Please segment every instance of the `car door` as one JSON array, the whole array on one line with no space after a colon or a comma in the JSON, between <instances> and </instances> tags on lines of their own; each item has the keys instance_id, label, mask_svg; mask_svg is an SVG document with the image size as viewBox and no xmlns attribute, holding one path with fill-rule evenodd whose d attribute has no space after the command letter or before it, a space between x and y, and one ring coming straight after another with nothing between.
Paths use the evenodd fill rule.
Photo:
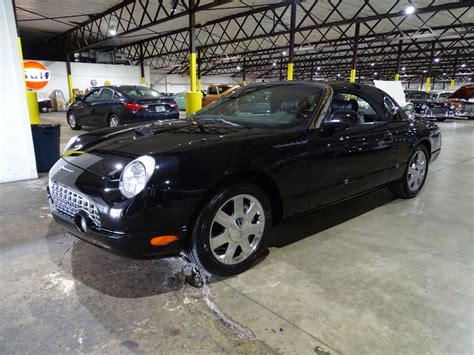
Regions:
<instances>
[{"instance_id":1,"label":"car door","mask_svg":"<svg viewBox=\"0 0 474 355\"><path fill-rule=\"evenodd\" d=\"M114 91L110 88L101 88L96 100L92 103L92 110L93 122L91 122L91 125L98 126L107 126L107 119L109 114L113 111L114 97Z\"/></svg>"},{"instance_id":2,"label":"car door","mask_svg":"<svg viewBox=\"0 0 474 355\"><path fill-rule=\"evenodd\" d=\"M310 159L309 164L310 174L309 191L311 208L317 208L361 193L387 183L395 156L396 148L393 134L390 130L388 120L379 103L371 97L358 90L340 92L335 91L329 109L320 128L312 132L309 142Z\"/></svg>"},{"instance_id":3,"label":"car door","mask_svg":"<svg viewBox=\"0 0 474 355\"><path fill-rule=\"evenodd\" d=\"M93 111L94 102L96 102L100 89L95 89L87 94L76 106L75 111L78 121L79 125L89 126L94 122Z\"/></svg>"}]
</instances>

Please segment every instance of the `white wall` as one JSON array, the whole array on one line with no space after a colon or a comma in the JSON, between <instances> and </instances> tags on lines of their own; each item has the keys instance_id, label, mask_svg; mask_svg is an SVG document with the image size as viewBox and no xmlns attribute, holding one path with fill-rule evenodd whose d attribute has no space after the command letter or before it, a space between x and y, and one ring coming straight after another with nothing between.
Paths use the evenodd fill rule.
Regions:
<instances>
[{"instance_id":1,"label":"white wall","mask_svg":"<svg viewBox=\"0 0 474 355\"><path fill-rule=\"evenodd\" d=\"M98 86L104 85L105 81L109 81L113 85L141 85L140 80L141 75L140 66L136 66L109 64L81 63L71 62L71 68L73 83L73 87L83 90L91 86L91 80L95 78ZM67 100L68 98L68 87L66 63L62 62L37 60L43 64L49 69L51 77L47 87L37 91L39 100L48 98L53 90L61 90ZM145 86L150 86L150 68L145 65Z\"/></svg>"},{"instance_id":2,"label":"white wall","mask_svg":"<svg viewBox=\"0 0 474 355\"><path fill-rule=\"evenodd\" d=\"M1 35L0 46L0 103L2 110L0 117L0 182L4 182L37 178L36 165L26 98L26 91L17 39L16 29L13 10L11 1L0 1L0 31Z\"/></svg>"},{"instance_id":3,"label":"white wall","mask_svg":"<svg viewBox=\"0 0 474 355\"><path fill-rule=\"evenodd\" d=\"M189 75L172 74L168 74L151 71L151 86L156 90L160 92L165 92L174 93L186 91L190 91L189 82ZM202 89L207 89L208 85L217 83L220 84L237 83L241 82L242 78L241 77L221 76L202 76L201 81L202 85Z\"/></svg>"}]
</instances>

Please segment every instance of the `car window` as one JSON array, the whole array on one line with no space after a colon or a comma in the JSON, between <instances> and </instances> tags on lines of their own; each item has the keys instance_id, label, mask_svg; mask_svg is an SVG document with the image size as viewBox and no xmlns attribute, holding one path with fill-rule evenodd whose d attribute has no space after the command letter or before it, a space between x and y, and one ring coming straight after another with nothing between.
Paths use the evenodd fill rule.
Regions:
<instances>
[{"instance_id":1,"label":"car window","mask_svg":"<svg viewBox=\"0 0 474 355\"><path fill-rule=\"evenodd\" d=\"M110 89L101 89L100 93L98 95L98 99L108 99L113 98L114 94L114 92Z\"/></svg>"},{"instance_id":2,"label":"car window","mask_svg":"<svg viewBox=\"0 0 474 355\"><path fill-rule=\"evenodd\" d=\"M86 96L85 96L84 100L87 101L92 101L97 99L99 94L99 90L95 90L91 92Z\"/></svg>"},{"instance_id":3,"label":"car window","mask_svg":"<svg viewBox=\"0 0 474 355\"><path fill-rule=\"evenodd\" d=\"M240 88L207 106L195 114L194 119L199 122L205 122L215 120L224 121L230 124L234 124L247 126L268 127L289 127L308 124L314 113L321 103L321 99L325 90L324 87L317 85L285 85L279 84L270 86L252 86Z\"/></svg>"},{"instance_id":4,"label":"car window","mask_svg":"<svg viewBox=\"0 0 474 355\"><path fill-rule=\"evenodd\" d=\"M114 91L114 98L120 98L121 96L119 93Z\"/></svg>"},{"instance_id":5,"label":"car window","mask_svg":"<svg viewBox=\"0 0 474 355\"><path fill-rule=\"evenodd\" d=\"M213 95L217 95L217 88L215 86L211 86L210 88L209 86L208 93L208 94Z\"/></svg>"},{"instance_id":6,"label":"car window","mask_svg":"<svg viewBox=\"0 0 474 355\"><path fill-rule=\"evenodd\" d=\"M333 96L331 103L329 112L326 121L333 122L339 122L344 121L344 123L355 124L361 124L382 121L386 121L385 117L380 116L374 108L373 105L359 95L352 93L336 92Z\"/></svg>"},{"instance_id":7,"label":"car window","mask_svg":"<svg viewBox=\"0 0 474 355\"><path fill-rule=\"evenodd\" d=\"M221 94L231 88L233 87L230 85L219 85L218 88L219 94Z\"/></svg>"},{"instance_id":8,"label":"car window","mask_svg":"<svg viewBox=\"0 0 474 355\"><path fill-rule=\"evenodd\" d=\"M408 92L405 94L406 98L406 100L426 100L430 99L430 95L428 93L419 91L420 92Z\"/></svg>"},{"instance_id":9,"label":"car window","mask_svg":"<svg viewBox=\"0 0 474 355\"><path fill-rule=\"evenodd\" d=\"M134 86L120 86L118 90L125 94L134 98L145 97L159 97L160 93L152 89L146 87Z\"/></svg>"}]
</instances>

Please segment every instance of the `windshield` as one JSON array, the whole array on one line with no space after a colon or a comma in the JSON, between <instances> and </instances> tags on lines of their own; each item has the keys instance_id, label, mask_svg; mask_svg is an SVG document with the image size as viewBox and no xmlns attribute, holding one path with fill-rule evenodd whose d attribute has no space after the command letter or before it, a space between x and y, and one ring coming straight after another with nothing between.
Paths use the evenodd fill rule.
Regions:
<instances>
[{"instance_id":1,"label":"windshield","mask_svg":"<svg viewBox=\"0 0 474 355\"><path fill-rule=\"evenodd\" d=\"M145 87L134 87L130 86L132 87L120 87L120 91L121 91L127 95L133 97L133 98L146 97L159 97L160 95L158 92L152 89Z\"/></svg>"},{"instance_id":2,"label":"windshield","mask_svg":"<svg viewBox=\"0 0 474 355\"><path fill-rule=\"evenodd\" d=\"M200 123L216 121L234 125L269 127L289 127L304 124L306 124L319 105L324 92L324 87L315 85L293 84L282 84L280 83L272 86L251 86L238 89L230 94L225 96L209 105L195 114L193 118Z\"/></svg>"},{"instance_id":3,"label":"windshield","mask_svg":"<svg viewBox=\"0 0 474 355\"><path fill-rule=\"evenodd\" d=\"M428 100L430 97L428 93L424 92L410 92L406 93L406 99L409 100Z\"/></svg>"}]
</instances>

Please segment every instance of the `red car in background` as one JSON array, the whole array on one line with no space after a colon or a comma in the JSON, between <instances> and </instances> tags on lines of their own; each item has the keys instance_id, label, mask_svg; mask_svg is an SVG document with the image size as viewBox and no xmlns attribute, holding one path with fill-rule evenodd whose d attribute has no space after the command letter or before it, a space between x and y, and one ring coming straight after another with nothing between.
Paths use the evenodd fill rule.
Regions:
<instances>
[{"instance_id":1,"label":"red car in background","mask_svg":"<svg viewBox=\"0 0 474 355\"><path fill-rule=\"evenodd\" d=\"M449 103L454 107L454 117L465 117L469 119L474 119L474 84L471 84L460 87L445 100Z\"/></svg>"}]
</instances>

